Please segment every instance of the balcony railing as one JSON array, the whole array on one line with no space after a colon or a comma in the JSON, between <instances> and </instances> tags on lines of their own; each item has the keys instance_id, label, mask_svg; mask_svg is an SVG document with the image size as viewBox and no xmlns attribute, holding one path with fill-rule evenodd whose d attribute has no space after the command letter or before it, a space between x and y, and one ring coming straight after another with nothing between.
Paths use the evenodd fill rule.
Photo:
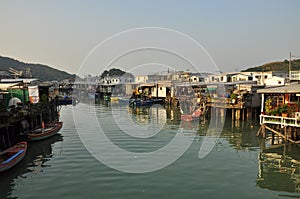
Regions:
<instances>
[{"instance_id":1,"label":"balcony railing","mask_svg":"<svg viewBox=\"0 0 300 199\"><path fill-rule=\"evenodd\" d=\"M294 127L300 127L300 119L295 117L293 118L277 116L264 115L260 115L260 124L277 124L281 125L281 127L289 126Z\"/></svg>"}]
</instances>

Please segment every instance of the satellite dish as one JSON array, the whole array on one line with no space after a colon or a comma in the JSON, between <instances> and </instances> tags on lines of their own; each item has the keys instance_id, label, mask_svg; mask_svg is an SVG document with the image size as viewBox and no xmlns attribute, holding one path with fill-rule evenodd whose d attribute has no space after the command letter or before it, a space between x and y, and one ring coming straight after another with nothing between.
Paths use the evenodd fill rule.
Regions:
<instances>
[{"instance_id":1,"label":"satellite dish","mask_svg":"<svg viewBox=\"0 0 300 199\"><path fill-rule=\"evenodd\" d=\"M18 103L21 103L21 100L19 98L15 97L14 97L9 100L9 104L7 105L12 106L17 106Z\"/></svg>"}]
</instances>

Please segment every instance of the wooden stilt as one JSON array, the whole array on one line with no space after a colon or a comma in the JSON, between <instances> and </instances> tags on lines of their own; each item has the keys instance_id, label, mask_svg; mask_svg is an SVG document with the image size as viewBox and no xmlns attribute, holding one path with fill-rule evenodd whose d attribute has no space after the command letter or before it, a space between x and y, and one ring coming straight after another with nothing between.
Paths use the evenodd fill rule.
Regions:
<instances>
[{"instance_id":1,"label":"wooden stilt","mask_svg":"<svg viewBox=\"0 0 300 199\"><path fill-rule=\"evenodd\" d=\"M273 133L274 133L279 136L292 143L296 143L296 144L300 143L300 141L295 141L291 139L286 136L287 134L286 127L283 128L284 132L284 134L281 133L276 131L271 128L267 126L265 126L265 128Z\"/></svg>"},{"instance_id":2,"label":"wooden stilt","mask_svg":"<svg viewBox=\"0 0 300 199\"><path fill-rule=\"evenodd\" d=\"M261 134L261 130L262 126L261 125L256 135L257 137Z\"/></svg>"},{"instance_id":3,"label":"wooden stilt","mask_svg":"<svg viewBox=\"0 0 300 199\"><path fill-rule=\"evenodd\" d=\"M266 125L264 125L266 124L262 125L262 134L263 138L266 138Z\"/></svg>"},{"instance_id":4,"label":"wooden stilt","mask_svg":"<svg viewBox=\"0 0 300 199\"><path fill-rule=\"evenodd\" d=\"M252 117L252 108L247 108L247 113L246 111L247 114L246 115L247 119L251 119Z\"/></svg>"},{"instance_id":5,"label":"wooden stilt","mask_svg":"<svg viewBox=\"0 0 300 199\"><path fill-rule=\"evenodd\" d=\"M235 113L236 119L236 120L240 120L241 118L241 110L237 109L239 110L236 110L236 115Z\"/></svg>"},{"instance_id":6,"label":"wooden stilt","mask_svg":"<svg viewBox=\"0 0 300 199\"><path fill-rule=\"evenodd\" d=\"M286 142L287 140L287 127L285 125L284 130L284 138Z\"/></svg>"}]
</instances>

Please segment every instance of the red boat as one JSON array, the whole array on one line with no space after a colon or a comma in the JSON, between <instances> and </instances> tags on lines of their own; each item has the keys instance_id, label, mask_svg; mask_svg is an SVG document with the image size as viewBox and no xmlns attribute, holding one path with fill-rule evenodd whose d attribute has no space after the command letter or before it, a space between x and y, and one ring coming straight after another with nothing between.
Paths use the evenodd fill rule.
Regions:
<instances>
[{"instance_id":1,"label":"red boat","mask_svg":"<svg viewBox=\"0 0 300 199\"><path fill-rule=\"evenodd\" d=\"M21 161L24 157L27 151L27 142L21 142L1 152L0 153L0 172L2 172L11 168Z\"/></svg>"},{"instance_id":2,"label":"red boat","mask_svg":"<svg viewBox=\"0 0 300 199\"><path fill-rule=\"evenodd\" d=\"M181 116L181 120L187 122L193 121L199 119L200 115L201 115L201 111L198 109L196 110L191 114L182 114Z\"/></svg>"},{"instance_id":3,"label":"red boat","mask_svg":"<svg viewBox=\"0 0 300 199\"><path fill-rule=\"evenodd\" d=\"M45 125L45 127L38 128L33 130L25 135L28 141L33 141L45 139L54 135L62 128L63 122L50 122Z\"/></svg>"}]
</instances>

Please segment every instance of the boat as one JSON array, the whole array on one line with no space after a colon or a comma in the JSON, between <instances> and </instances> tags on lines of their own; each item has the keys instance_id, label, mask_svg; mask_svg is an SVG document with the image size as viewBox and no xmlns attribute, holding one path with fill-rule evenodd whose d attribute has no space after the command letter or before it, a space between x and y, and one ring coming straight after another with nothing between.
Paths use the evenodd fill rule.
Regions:
<instances>
[{"instance_id":1,"label":"boat","mask_svg":"<svg viewBox=\"0 0 300 199\"><path fill-rule=\"evenodd\" d=\"M33 130L28 133L24 134L27 140L30 141L35 141L45 139L54 135L62 128L63 122L50 122L46 124L44 128L43 127L37 128Z\"/></svg>"},{"instance_id":2,"label":"boat","mask_svg":"<svg viewBox=\"0 0 300 199\"><path fill-rule=\"evenodd\" d=\"M58 101L59 99L59 105L72 105L73 103L73 98L70 96L57 96L59 97Z\"/></svg>"},{"instance_id":3,"label":"boat","mask_svg":"<svg viewBox=\"0 0 300 199\"><path fill-rule=\"evenodd\" d=\"M140 99L131 99L129 102L129 106L132 107L146 106L150 106L150 105L162 103L164 101L161 99L144 99L146 100Z\"/></svg>"},{"instance_id":4,"label":"boat","mask_svg":"<svg viewBox=\"0 0 300 199\"><path fill-rule=\"evenodd\" d=\"M0 172L6 171L7 170L11 168L21 161L24 158L27 151L27 142L23 142L25 141L18 143L15 145L1 152L0 153Z\"/></svg>"},{"instance_id":5,"label":"boat","mask_svg":"<svg viewBox=\"0 0 300 199\"><path fill-rule=\"evenodd\" d=\"M110 99L111 102L118 102L119 101L119 97L117 96L111 96Z\"/></svg>"},{"instance_id":6,"label":"boat","mask_svg":"<svg viewBox=\"0 0 300 199\"><path fill-rule=\"evenodd\" d=\"M195 110L193 113L189 114L182 114L181 116L181 120L185 122L188 122L193 121L199 119L199 118L201 115L201 110L199 109Z\"/></svg>"},{"instance_id":7,"label":"boat","mask_svg":"<svg viewBox=\"0 0 300 199\"><path fill-rule=\"evenodd\" d=\"M126 97L122 95L123 96L112 96L110 97L110 101L113 103L119 103L124 104L124 103L128 104L130 102L130 98L126 98Z\"/></svg>"},{"instance_id":8,"label":"boat","mask_svg":"<svg viewBox=\"0 0 300 199\"><path fill-rule=\"evenodd\" d=\"M118 102L123 104L127 104L131 101L130 100L129 98L122 97L124 98L120 98L119 97Z\"/></svg>"}]
</instances>

